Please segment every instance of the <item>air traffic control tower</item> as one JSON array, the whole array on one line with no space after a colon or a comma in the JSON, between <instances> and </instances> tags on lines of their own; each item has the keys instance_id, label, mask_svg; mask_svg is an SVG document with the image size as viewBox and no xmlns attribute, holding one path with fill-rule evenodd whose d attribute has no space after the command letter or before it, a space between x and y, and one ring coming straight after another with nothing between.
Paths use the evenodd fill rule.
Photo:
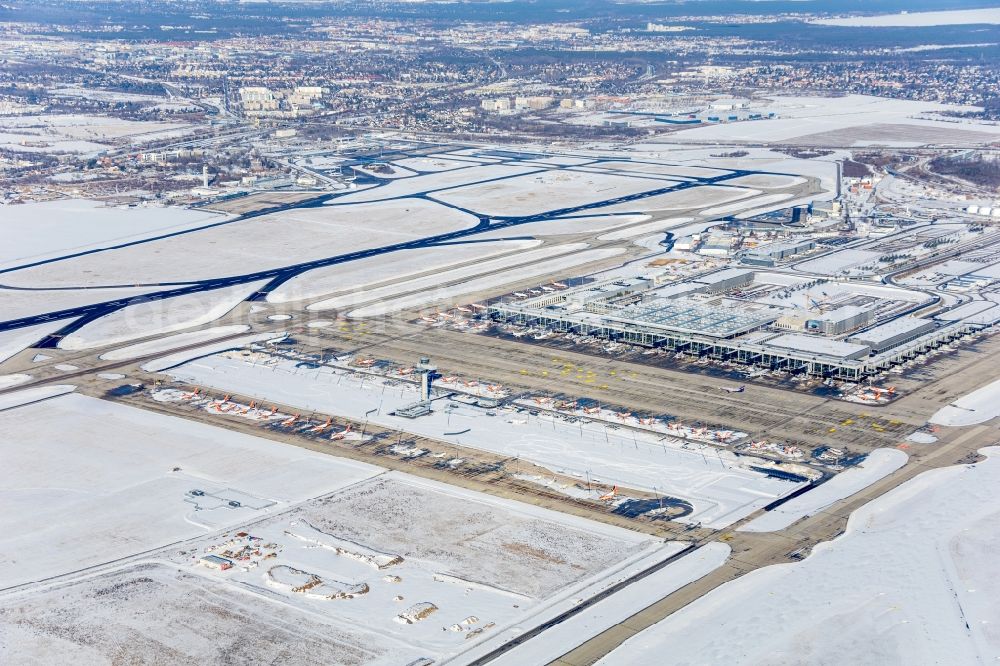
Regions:
<instances>
[{"instance_id":1,"label":"air traffic control tower","mask_svg":"<svg viewBox=\"0 0 1000 666\"><path fill-rule=\"evenodd\" d=\"M421 358L416 370L420 373L420 401L429 401L431 396L431 388L433 380L441 376L437 372L437 367L432 365L429 358Z\"/></svg>"},{"instance_id":2,"label":"air traffic control tower","mask_svg":"<svg viewBox=\"0 0 1000 666\"><path fill-rule=\"evenodd\" d=\"M433 381L441 376L437 372L437 367L432 365L429 358L421 358L419 364L415 367L420 376L420 401L395 410L396 415L403 416L407 418L416 418L431 413L431 389Z\"/></svg>"}]
</instances>

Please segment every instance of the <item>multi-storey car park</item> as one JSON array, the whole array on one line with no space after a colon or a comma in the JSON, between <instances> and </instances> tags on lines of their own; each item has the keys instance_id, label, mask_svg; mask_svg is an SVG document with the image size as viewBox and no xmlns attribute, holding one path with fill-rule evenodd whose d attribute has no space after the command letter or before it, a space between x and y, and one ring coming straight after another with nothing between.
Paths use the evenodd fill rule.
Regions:
<instances>
[{"instance_id":1,"label":"multi-storey car park","mask_svg":"<svg viewBox=\"0 0 1000 666\"><path fill-rule=\"evenodd\" d=\"M725 361L853 381L873 376L957 339L993 325L983 321L940 321L893 313L872 325L873 311L847 305L834 311L800 317L801 333L778 321L789 317L788 308L753 302L722 301L727 293L753 283L755 271L731 268L681 281L663 282L659 276L623 278L588 284L527 299L505 297L489 305L487 312L494 320L576 334L596 336L623 343L663 349Z\"/></svg>"}]
</instances>

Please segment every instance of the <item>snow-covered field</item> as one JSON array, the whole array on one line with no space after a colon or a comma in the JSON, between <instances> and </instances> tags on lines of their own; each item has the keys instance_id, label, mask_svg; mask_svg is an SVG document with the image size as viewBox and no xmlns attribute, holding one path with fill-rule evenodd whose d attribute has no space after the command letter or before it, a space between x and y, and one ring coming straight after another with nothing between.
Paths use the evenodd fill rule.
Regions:
<instances>
[{"instance_id":1,"label":"snow-covered field","mask_svg":"<svg viewBox=\"0 0 1000 666\"><path fill-rule=\"evenodd\" d=\"M478 222L473 216L425 200L402 199L379 203L349 206L296 209L240 221L232 224L14 272L5 275L5 284L24 287L88 286L187 281L243 274L342 254L347 252L412 240L435 234L466 228Z\"/></svg>"},{"instance_id":2,"label":"snow-covered field","mask_svg":"<svg viewBox=\"0 0 1000 666\"><path fill-rule=\"evenodd\" d=\"M918 664L976 664L994 662L1000 654L1000 634L994 629L1000 592L1000 566L995 555L1000 545L1000 512L996 507L995 490L1000 481L1000 448L985 449L986 462L928 471L859 509L851 516L845 536L820 545L801 563L765 567L726 584L637 635L598 663L604 666L662 664L665 653L675 665L732 663L776 666L798 664L878 664L888 666Z\"/></svg>"},{"instance_id":3,"label":"snow-covered field","mask_svg":"<svg viewBox=\"0 0 1000 666\"><path fill-rule=\"evenodd\" d=\"M49 653L67 660L92 660L104 652L159 660L156 648L201 663L213 663L239 637L251 662L275 650L274 641L288 641L282 660L290 663L409 664L421 657L453 657L515 625L531 627L553 611L571 606L578 596L599 591L639 565L659 561L678 551L681 546L634 532L393 472L362 479L284 512L189 541L101 575L58 585L56 597L47 590L25 590L0 601L0 625L4 626L5 648L29 662ZM230 570L211 570L198 562L207 553L225 557L235 564ZM56 602L73 609L54 624L43 621ZM308 647L319 654L297 659L297 650ZM193 499L208 506L216 500L206 495ZM85 636L104 635L111 640L91 642ZM141 619L154 607L156 620ZM245 633L246 624L260 632L257 636ZM294 627L294 638L284 633Z\"/></svg>"},{"instance_id":4,"label":"snow-covered field","mask_svg":"<svg viewBox=\"0 0 1000 666\"><path fill-rule=\"evenodd\" d=\"M63 338L58 344L61 349L80 350L122 343L149 336L166 334L212 322L226 314L266 282L257 282L203 292L198 292L166 299L147 301L126 307L99 318Z\"/></svg>"},{"instance_id":5,"label":"snow-covered field","mask_svg":"<svg viewBox=\"0 0 1000 666\"><path fill-rule=\"evenodd\" d=\"M651 175L675 177L681 180L686 180L690 178L708 178L726 175L730 171L706 167L700 167L636 160L634 161L608 161L591 165L591 169L597 169L630 173L638 175Z\"/></svg>"},{"instance_id":6,"label":"snow-covered field","mask_svg":"<svg viewBox=\"0 0 1000 666\"><path fill-rule=\"evenodd\" d=\"M598 240L619 240L633 238L659 232L665 232L676 228L681 225L691 222L694 218L686 217L677 217L658 220L650 223L604 234L598 237ZM658 237L658 241L664 238Z\"/></svg>"},{"instance_id":7,"label":"snow-covered field","mask_svg":"<svg viewBox=\"0 0 1000 666\"><path fill-rule=\"evenodd\" d=\"M32 376L28 374L20 373L11 373L13 374L0 375L0 388L5 389L24 383L31 380Z\"/></svg>"},{"instance_id":8,"label":"snow-covered field","mask_svg":"<svg viewBox=\"0 0 1000 666\"><path fill-rule=\"evenodd\" d=\"M804 178L796 176L777 174L768 174L753 174L734 178L724 181L728 185L764 189L774 189L790 187L802 184L806 182Z\"/></svg>"},{"instance_id":9,"label":"snow-covered field","mask_svg":"<svg viewBox=\"0 0 1000 666\"><path fill-rule=\"evenodd\" d=\"M123 139L130 144L138 144L155 139L181 136L193 130L195 126L184 124L147 121L132 121L109 117L71 114L61 115L44 114L38 115L0 117L0 147L22 152L75 153L96 153Z\"/></svg>"},{"instance_id":10,"label":"snow-covered field","mask_svg":"<svg viewBox=\"0 0 1000 666\"><path fill-rule=\"evenodd\" d=\"M905 146L917 146L940 139L945 141L949 135L986 143L1000 133L1000 127L984 123L970 122L955 123L930 118L925 115L948 110L967 111L970 107L857 95L839 97L775 96L755 104L761 109L778 113L776 118L744 122L717 124L681 130L670 135L671 142L788 142L793 141L826 145L852 145L887 144Z\"/></svg>"},{"instance_id":11,"label":"snow-covered field","mask_svg":"<svg viewBox=\"0 0 1000 666\"><path fill-rule=\"evenodd\" d=\"M160 372L198 358L230 350L236 349L256 343L274 343L284 340L287 336L287 332L252 333L233 339L210 343L193 348L168 354L143 363L140 368L148 372Z\"/></svg>"},{"instance_id":12,"label":"snow-covered field","mask_svg":"<svg viewBox=\"0 0 1000 666\"><path fill-rule=\"evenodd\" d=\"M348 316L356 318L372 317L413 308L418 308L433 303L444 302L443 308L461 304L470 296L482 292L501 293L506 286L525 279L540 278L566 272L589 263L605 260L626 253L623 248L605 248L579 251L565 256L536 261L523 266L459 282L449 286L440 286L430 290L387 299L349 312Z\"/></svg>"},{"instance_id":13,"label":"snow-covered field","mask_svg":"<svg viewBox=\"0 0 1000 666\"><path fill-rule=\"evenodd\" d=\"M731 214L740 213L742 217L759 212L764 212L781 207L776 205L792 199L794 195L790 193L774 193L755 197L750 200L713 207L702 210L698 213L703 217L718 217Z\"/></svg>"},{"instance_id":14,"label":"snow-covered field","mask_svg":"<svg viewBox=\"0 0 1000 666\"><path fill-rule=\"evenodd\" d=\"M583 214L568 217L554 218L539 222L532 222L518 225L513 227L501 228L481 234L476 238L503 238L513 236L531 236L536 238L572 234L590 234L595 235L603 231L637 223L650 218L646 215L636 214L590 216Z\"/></svg>"},{"instance_id":15,"label":"snow-covered field","mask_svg":"<svg viewBox=\"0 0 1000 666\"><path fill-rule=\"evenodd\" d=\"M560 170L533 174L435 192L432 196L436 200L491 216L506 217L530 215L602 201L671 186L671 181L639 178L609 174L586 173L580 171Z\"/></svg>"},{"instance_id":16,"label":"snow-covered field","mask_svg":"<svg viewBox=\"0 0 1000 666\"><path fill-rule=\"evenodd\" d=\"M10 330L0 332L0 363L29 347L54 332L67 325L69 321L63 320Z\"/></svg>"},{"instance_id":17,"label":"snow-covered field","mask_svg":"<svg viewBox=\"0 0 1000 666\"><path fill-rule=\"evenodd\" d=\"M619 203L594 209L593 213L634 212L649 212L706 208L736 201L761 194L760 190L755 190L721 186L708 185L695 187L653 196L633 201Z\"/></svg>"},{"instance_id":18,"label":"snow-covered field","mask_svg":"<svg viewBox=\"0 0 1000 666\"><path fill-rule=\"evenodd\" d=\"M392 164L409 170L421 173L430 173L451 170L470 166L470 162L438 157L417 157L415 158L409 158L393 161Z\"/></svg>"},{"instance_id":19,"label":"snow-covered field","mask_svg":"<svg viewBox=\"0 0 1000 666\"><path fill-rule=\"evenodd\" d=\"M198 509L189 501L188 490L238 491L275 504L269 511L343 487L381 472L379 468L332 457L219 428L71 393L0 412L0 431L5 433L4 463L0 468L0 491L5 509L0 519L0 577L5 587L56 575L135 554L213 529L264 515L260 509L222 507ZM27 389L8 396L42 389Z\"/></svg>"},{"instance_id":20,"label":"snow-covered field","mask_svg":"<svg viewBox=\"0 0 1000 666\"><path fill-rule=\"evenodd\" d=\"M465 168L429 173L403 179L398 179L383 185L359 192L350 193L333 200L327 204L334 207L347 203L369 202L387 200L419 193L434 191L454 187L517 176L543 170L539 168L507 165L476 165L468 162Z\"/></svg>"},{"instance_id":21,"label":"snow-covered field","mask_svg":"<svg viewBox=\"0 0 1000 666\"><path fill-rule=\"evenodd\" d=\"M366 258L348 263L310 271L289 280L270 292L266 301L273 303L282 303L318 297L339 292L361 290L367 291L372 285L428 272L439 272L464 262L481 261L500 254L527 250L540 245L542 241L522 240L511 240L403 250L389 255ZM518 259L516 253L510 261Z\"/></svg>"},{"instance_id":22,"label":"snow-covered field","mask_svg":"<svg viewBox=\"0 0 1000 666\"><path fill-rule=\"evenodd\" d=\"M940 409L929 419L930 423L947 426L967 426L986 422L1000 415L1000 379L961 397L950 404Z\"/></svg>"},{"instance_id":23,"label":"snow-covered field","mask_svg":"<svg viewBox=\"0 0 1000 666\"><path fill-rule=\"evenodd\" d=\"M410 420L389 413L418 399L414 383L387 387L381 378L358 379L349 373L325 366L303 373L292 360L264 365L216 354L172 369L169 374L184 381L307 409L370 422L455 444L520 458L559 473L652 492L685 500L693 504L694 512L680 520L723 528L802 485L769 477L742 465L753 462L715 447L690 443L653 433L616 430L598 422L572 423L543 414L536 417L506 409L489 418L482 409L439 400L432 415Z\"/></svg>"},{"instance_id":24,"label":"snow-covered field","mask_svg":"<svg viewBox=\"0 0 1000 666\"><path fill-rule=\"evenodd\" d=\"M52 201L0 206L0 232L6 240L0 250L0 268L7 268L31 262L181 231L224 221L226 216L201 210L154 206L132 207L103 206L100 202L80 199L64 199Z\"/></svg>"},{"instance_id":25,"label":"snow-covered field","mask_svg":"<svg viewBox=\"0 0 1000 666\"><path fill-rule=\"evenodd\" d=\"M250 528L249 532L281 547L279 555L254 569L221 574L227 579L246 585L260 586L265 570L284 565L349 585L365 585L369 590L351 600L305 600L301 594L282 594L288 603L329 615L348 626L363 626L382 635L382 641L406 643L437 657L461 652L513 622L531 626L534 616L550 604L577 595L582 588L642 559L667 557L679 548L649 536L393 472L355 485ZM431 604L437 609L423 621L404 624L393 619L415 604ZM198 551L174 560L182 565L189 564Z\"/></svg>"},{"instance_id":26,"label":"snow-covered field","mask_svg":"<svg viewBox=\"0 0 1000 666\"><path fill-rule=\"evenodd\" d=\"M486 260L466 266L444 270L433 275L401 281L381 287L373 288L358 287L354 292L345 295L319 301L309 306L309 310L345 309L360 304L375 301L385 301L410 292L418 291L425 294L432 294L443 285L452 282L461 282L466 285L468 279L493 271L522 264L536 263L566 252L584 250L587 246L583 243L575 243L527 250L511 258L506 257Z\"/></svg>"},{"instance_id":27,"label":"snow-covered field","mask_svg":"<svg viewBox=\"0 0 1000 666\"><path fill-rule=\"evenodd\" d=\"M844 18L818 19L812 23L833 26L856 27L919 27L976 24L1000 24L1000 8L977 9L923 12L911 12L870 16L859 16Z\"/></svg>"},{"instance_id":28,"label":"snow-covered field","mask_svg":"<svg viewBox=\"0 0 1000 666\"><path fill-rule=\"evenodd\" d=\"M10 320L67 309L87 306L99 303L138 296L159 290L157 287L122 287L111 289L8 289L0 288L0 320Z\"/></svg>"},{"instance_id":29,"label":"snow-covered field","mask_svg":"<svg viewBox=\"0 0 1000 666\"><path fill-rule=\"evenodd\" d=\"M577 645L626 620L632 615L649 606L689 583L698 580L725 563L731 551L730 547L720 542L712 542L692 552L612 596L602 600L578 614L548 629L542 634L505 653L493 662L499 666L521 666L525 664L546 664L554 661Z\"/></svg>"},{"instance_id":30,"label":"snow-covered field","mask_svg":"<svg viewBox=\"0 0 1000 666\"><path fill-rule=\"evenodd\" d=\"M262 590L248 590L213 579L196 570L182 570L161 564L146 563L63 583L39 592L33 590L0 599L0 631L4 636L5 661L12 664L113 664L124 659L137 664L285 663L300 666L400 666L420 657L420 652L383 638L361 626L347 626L290 606Z\"/></svg>"},{"instance_id":31,"label":"snow-covered field","mask_svg":"<svg viewBox=\"0 0 1000 666\"><path fill-rule=\"evenodd\" d=\"M795 267L798 271L822 275L835 275L847 272L857 267L876 261L883 253L874 250L854 249L844 249L827 255L799 263Z\"/></svg>"},{"instance_id":32,"label":"snow-covered field","mask_svg":"<svg viewBox=\"0 0 1000 666\"><path fill-rule=\"evenodd\" d=\"M173 349L210 341L248 331L250 327L246 325L230 325L228 326L220 326L172 335L141 343L131 345L113 350L100 355L101 360L127 360L158 353L164 353Z\"/></svg>"},{"instance_id":33,"label":"snow-covered field","mask_svg":"<svg viewBox=\"0 0 1000 666\"><path fill-rule=\"evenodd\" d=\"M763 532L780 530L807 516L813 515L840 500L851 496L892 473L904 465L908 459L907 454L898 449L876 449L858 466L840 473L818 487L795 498L740 527L738 531Z\"/></svg>"},{"instance_id":34,"label":"snow-covered field","mask_svg":"<svg viewBox=\"0 0 1000 666\"><path fill-rule=\"evenodd\" d=\"M35 403L75 391L76 387L72 385L49 385L18 390L0 395L0 411L14 410L19 407Z\"/></svg>"}]
</instances>

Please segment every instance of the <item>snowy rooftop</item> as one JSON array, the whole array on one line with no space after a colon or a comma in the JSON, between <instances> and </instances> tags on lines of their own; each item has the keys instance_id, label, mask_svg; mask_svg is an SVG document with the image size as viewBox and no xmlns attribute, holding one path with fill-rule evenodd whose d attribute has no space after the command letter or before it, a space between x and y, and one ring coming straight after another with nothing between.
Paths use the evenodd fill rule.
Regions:
<instances>
[{"instance_id":1,"label":"snowy rooftop","mask_svg":"<svg viewBox=\"0 0 1000 666\"><path fill-rule=\"evenodd\" d=\"M866 345L854 344L816 336L797 334L785 334L766 342L768 346L839 358L859 358L867 354L870 348Z\"/></svg>"},{"instance_id":2,"label":"snowy rooftop","mask_svg":"<svg viewBox=\"0 0 1000 666\"><path fill-rule=\"evenodd\" d=\"M912 317L901 317L852 336L849 340L870 345L875 347L899 335L904 335L910 333L922 333L935 327L934 321Z\"/></svg>"},{"instance_id":3,"label":"snowy rooftop","mask_svg":"<svg viewBox=\"0 0 1000 666\"><path fill-rule=\"evenodd\" d=\"M656 298L645 300L641 304L621 310L618 318L627 318L679 331L718 337L730 337L765 325L777 319L777 315L712 305L704 305L685 299L672 299Z\"/></svg>"},{"instance_id":4,"label":"snowy rooftop","mask_svg":"<svg viewBox=\"0 0 1000 666\"><path fill-rule=\"evenodd\" d=\"M728 268L708 275L696 277L693 281L698 283L712 285L720 283L729 280L754 276L754 271L738 268Z\"/></svg>"}]
</instances>

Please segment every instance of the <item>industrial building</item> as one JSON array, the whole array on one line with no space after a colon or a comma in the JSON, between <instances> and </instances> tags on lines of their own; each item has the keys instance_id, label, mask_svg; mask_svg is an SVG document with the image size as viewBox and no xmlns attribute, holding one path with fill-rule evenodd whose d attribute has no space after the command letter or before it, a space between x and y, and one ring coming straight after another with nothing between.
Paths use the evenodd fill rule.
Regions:
<instances>
[{"instance_id":1,"label":"industrial building","mask_svg":"<svg viewBox=\"0 0 1000 666\"><path fill-rule=\"evenodd\" d=\"M746 252L740 259L743 264L771 267L781 260L808 252L816 247L815 241L807 239L800 239L772 244Z\"/></svg>"},{"instance_id":2,"label":"industrial building","mask_svg":"<svg viewBox=\"0 0 1000 666\"><path fill-rule=\"evenodd\" d=\"M728 268L711 274L694 278L690 281L695 284L705 285L705 291L713 295L727 292L732 290L750 285L753 281L755 275L754 271L735 268Z\"/></svg>"},{"instance_id":3,"label":"industrial building","mask_svg":"<svg viewBox=\"0 0 1000 666\"><path fill-rule=\"evenodd\" d=\"M871 323L874 313L871 308L847 305L825 313L799 315L777 306L755 304L725 305L714 296L752 284L754 272L741 269L728 269L682 282L662 283L658 280L640 277L596 283L522 300L502 300L488 306L487 314L495 320L582 335L591 335L615 341L662 349L725 361L858 381L981 328L962 321L938 328L933 321L911 318L897 319L843 340L835 337ZM794 333L777 323L801 316L801 324Z\"/></svg>"},{"instance_id":4,"label":"industrial building","mask_svg":"<svg viewBox=\"0 0 1000 666\"><path fill-rule=\"evenodd\" d=\"M830 311L822 311L818 313L802 310L795 310L786 312L777 319L775 326L780 329L794 331L805 331L833 336L843 334L853 330L870 324L874 315L872 309L856 306L846 305Z\"/></svg>"},{"instance_id":5,"label":"industrial building","mask_svg":"<svg viewBox=\"0 0 1000 666\"><path fill-rule=\"evenodd\" d=\"M830 311L806 319L805 330L819 332L825 335L839 335L869 324L874 316L871 309L857 306L845 305Z\"/></svg>"},{"instance_id":6,"label":"industrial building","mask_svg":"<svg viewBox=\"0 0 1000 666\"><path fill-rule=\"evenodd\" d=\"M891 349L915 339L937 327L934 321L912 317L901 317L847 338L847 341L867 345L875 352L879 353Z\"/></svg>"},{"instance_id":7,"label":"industrial building","mask_svg":"<svg viewBox=\"0 0 1000 666\"><path fill-rule=\"evenodd\" d=\"M220 570L227 570L233 567L233 562L229 559L212 554L208 554L200 558L200 564L209 568Z\"/></svg>"}]
</instances>

